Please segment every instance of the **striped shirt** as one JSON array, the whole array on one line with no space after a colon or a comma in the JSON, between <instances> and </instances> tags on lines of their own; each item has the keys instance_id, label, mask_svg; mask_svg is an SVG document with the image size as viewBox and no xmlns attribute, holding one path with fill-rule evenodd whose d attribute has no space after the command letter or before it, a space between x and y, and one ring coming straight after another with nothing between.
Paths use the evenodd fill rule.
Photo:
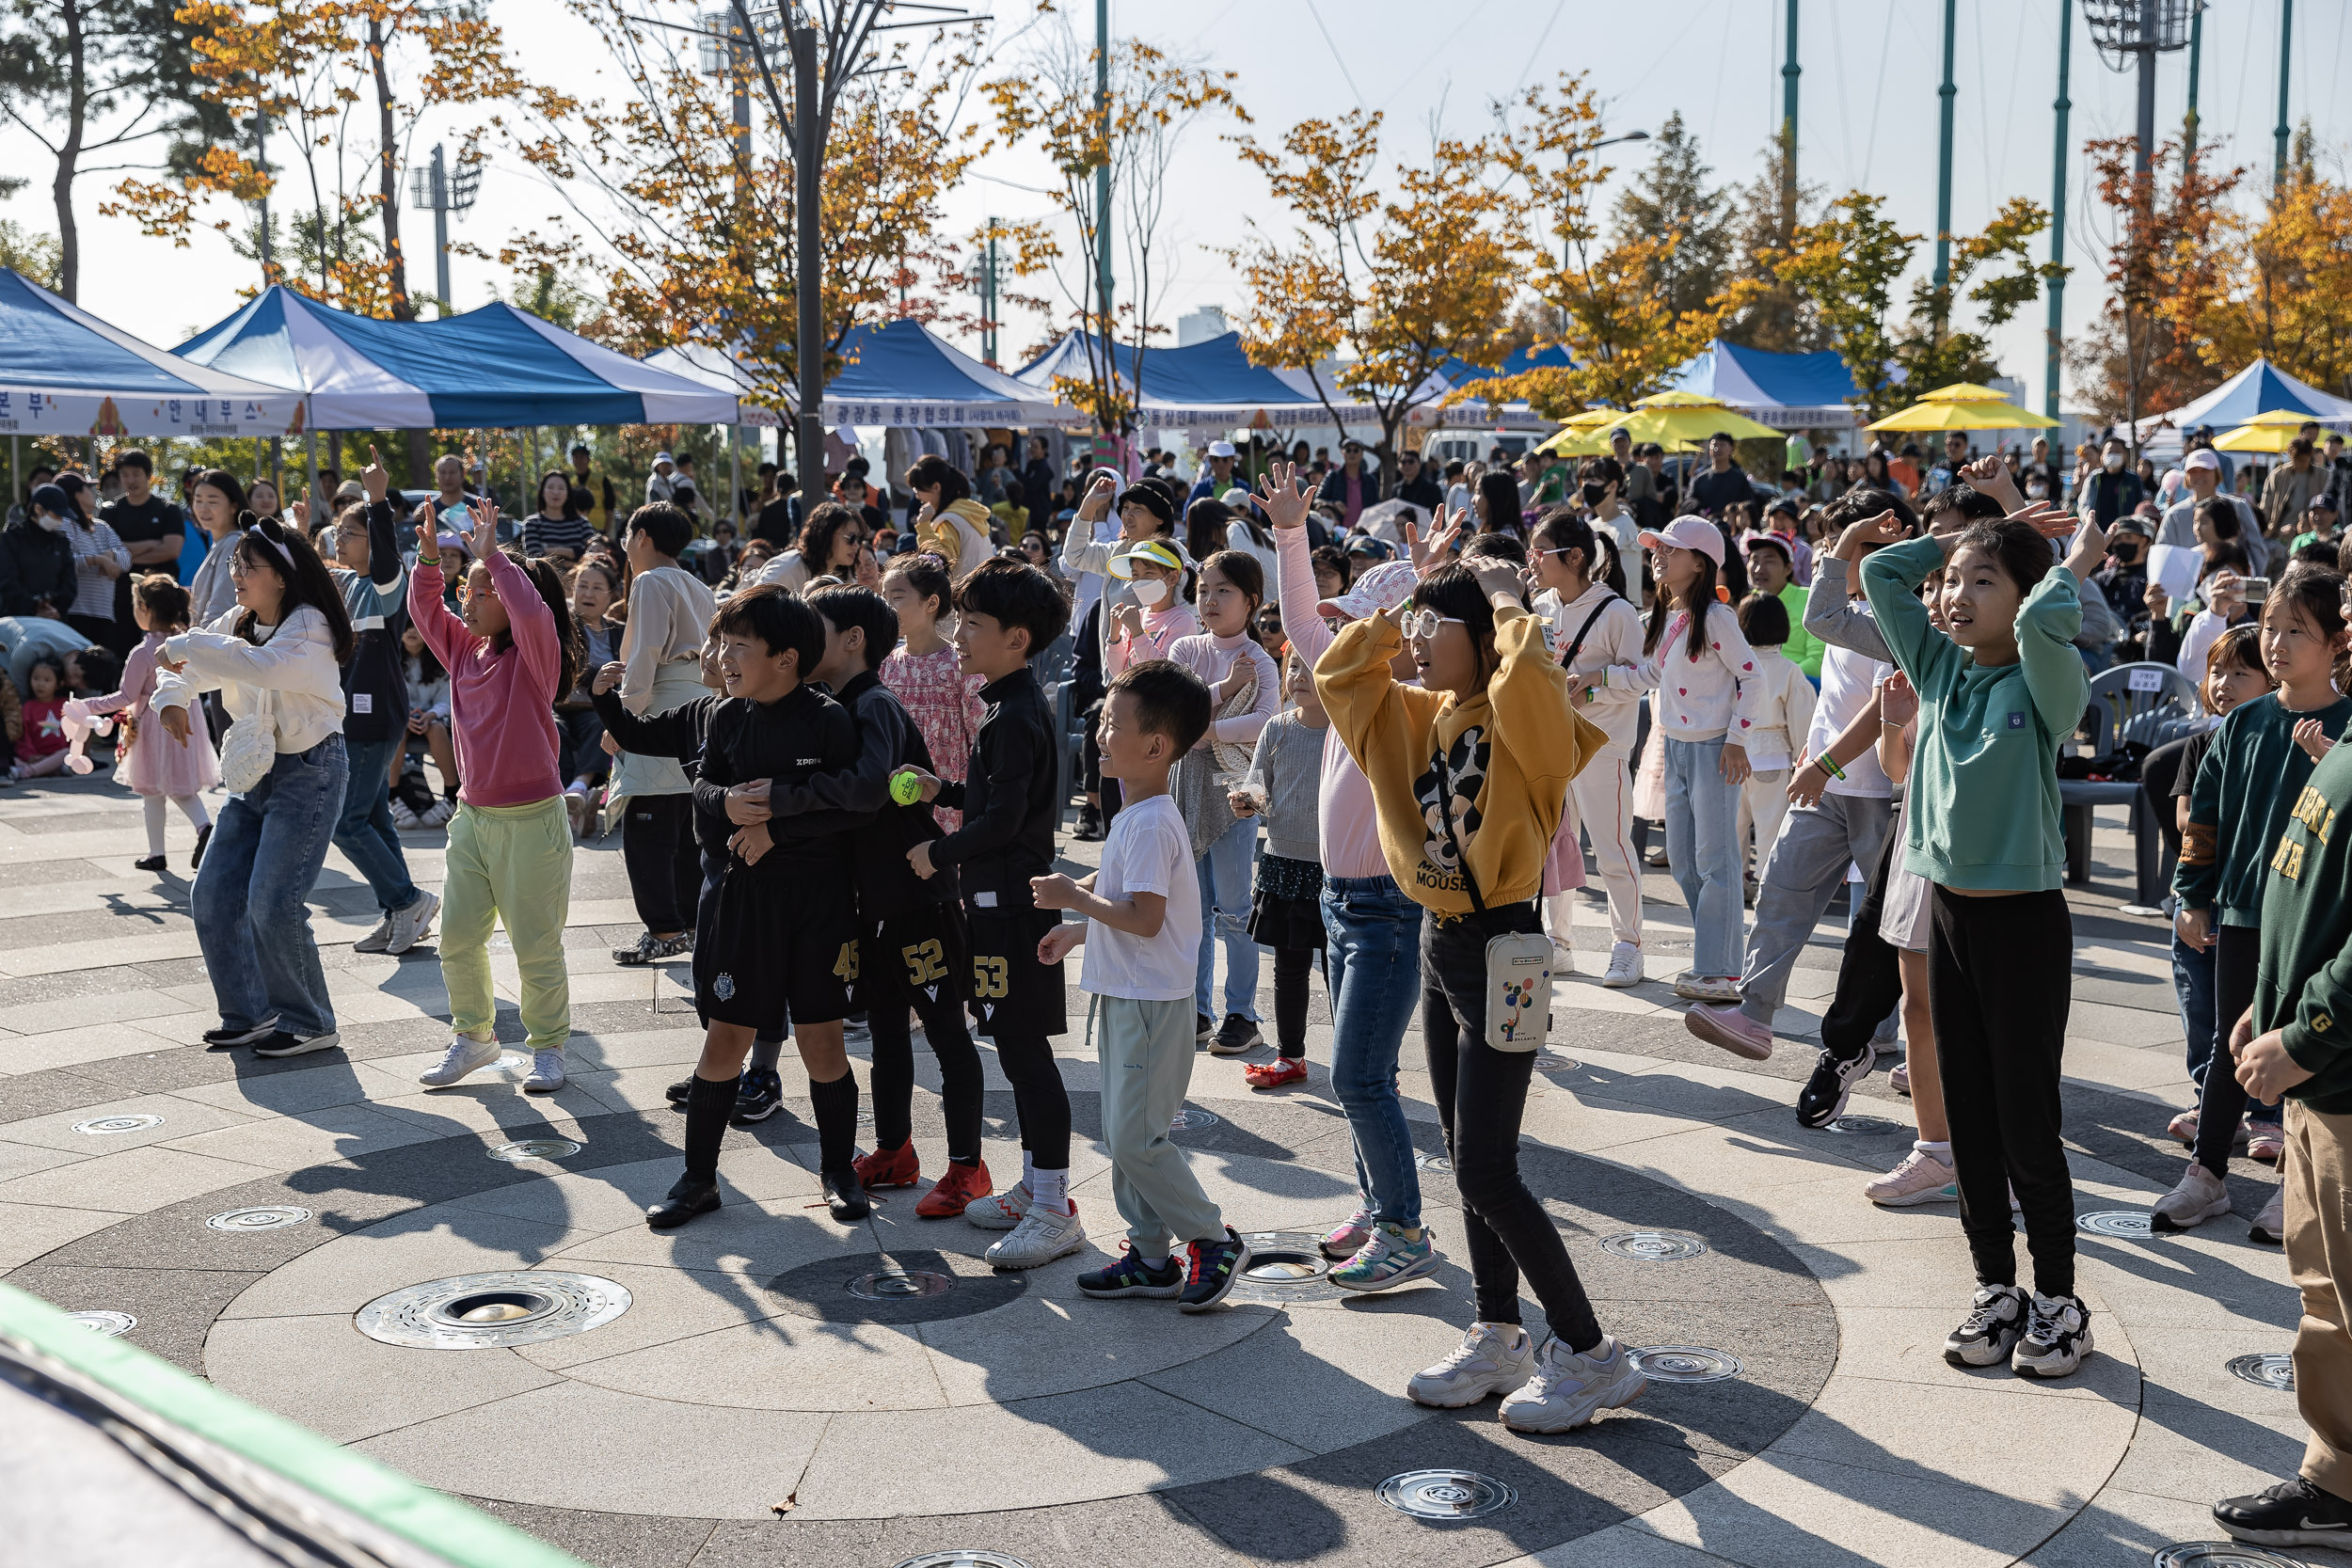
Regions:
<instances>
[{"instance_id":1,"label":"striped shirt","mask_svg":"<svg viewBox=\"0 0 2352 1568\"><path fill-rule=\"evenodd\" d=\"M523 554L532 557L541 557L555 549L568 550L576 555L583 552L593 531L589 520L579 516L551 517L539 514L527 517L521 525L520 539Z\"/></svg>"},{"instance_id":2,"label":"striped shirt","mask_svg":"<svg viewBox=\"0 0 2352 1568\"><path fill-rule=\"evenodd\" d=\"M113 621L116 608L116 581L101 571L99 562L110 557L126 572L131 564L128 551L111 527L103 521L93 521L87 529L70 520L64 531L71 542L76 571L76 594L68 614Z\"/></svg>"}]
</instances>

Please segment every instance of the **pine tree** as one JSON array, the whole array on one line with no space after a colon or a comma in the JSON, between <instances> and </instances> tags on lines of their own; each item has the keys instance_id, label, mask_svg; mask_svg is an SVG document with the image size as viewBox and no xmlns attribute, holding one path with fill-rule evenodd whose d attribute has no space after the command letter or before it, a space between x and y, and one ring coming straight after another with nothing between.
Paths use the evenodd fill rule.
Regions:
<instances>
[{"instance_id":1,"label":"pine tree","mask_svg":"<svg viewBox=\"0 0 2352 1568\"><path fill-rule=\"evenodd\" d=\"M1677 112L1672 113L1658 135L1652 163L1617 199L1613 214L1621 235L1656 239L1674 232L1678 241L1661 256L1650 279L1674 313L1699 309L1722 291L1732 252L1732 238L1722 189L1708 186L1712 170L1704 161L1697 142Z\"/></svg>"},{"instance_id":2,"label":"pine tree","mask_svg":"<svg viewBox=\"0 0 2352 1568\"><path fill-rule=\"evenodd\" d=\"M1768 151L1764 171L1738 190L1736 213L1727 223L1737 276L1767 285L1735 319L1724 336L1740 346L1784 353L1812 352L1836 346L1836 337L1805 293L1778 276L1777 261L1792 249L1797 230L1806 222L1804 213L1820 211L1821 188L1801 184L1794 180L1793 161L1783 138L1777 136Z\"/></svg>"}]
</instances>

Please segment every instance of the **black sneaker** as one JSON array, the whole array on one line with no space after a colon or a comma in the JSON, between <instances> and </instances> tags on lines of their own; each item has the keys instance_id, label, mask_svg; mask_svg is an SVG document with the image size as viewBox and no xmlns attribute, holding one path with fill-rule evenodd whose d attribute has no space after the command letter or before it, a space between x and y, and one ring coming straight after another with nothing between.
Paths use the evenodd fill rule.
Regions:
<instances>
[{"instance_id":1,"label":"black sneaker","mask_svg":"<svg viewBox=\"0 0 2352 1568\"><path fill-rule=\"evenodd\" d=\"M668 1101L675 1105L683 1105L691 1099L693 1078L690 1075L689 1079L681 1080L667 1086L665 1092Z\"/></svg>"},{"instance_id":2,"label":"black sneaker","mask_svg":"<svg viewBox=\"0 0 2352 1568\"><path fill-rule=\"evenodd\" d=\"M2015 1345L2010 1362L2016 1374L2039 1378L2056 1378L2072 1374L2093 1348L2087 1309L2076 1295L2050 1297L2036 1293L2031 1298L2025 1333Z\"/></svg>"},{"instance_id":3,"label":"black sneaker","mask_svg":"<svg viewBox=\"0 0 2352 1568\"><path fill-rule=\"evenodd\" d=\"M1820 1053L1814 1069L1796 1101L1796 1117L1804 1128L1820 1129L1844 1113L1853 1085L1871 1071L1875 1059L1874 1053L1867 1048L1843 1060L1825 1048Z\"/></svg>"},{"instance_id":4,"label":"black sneaker","mask_svg":"<svg viewBox=\"0 0 2352 1568\"><path fill-rule=\"evenodd\" d=\"M208 824L199 830L190 858L189 864L191 871L199 869L204 853L214 830L212 824Z\"/></svg>"},{"instance_id":5,"label":"black sneaker","mask_svg":"<svg viewBox=\"0 0 2352 1568\"><path fill-rule=\"evenodd\" d=\"M739 1079L733 1111L730 1117L731 1124L739 1127L748 1126L771 1117L779 1109L781 1101L781 1077L776 1070L747 1069Z\"/></svg>"},{"instance_id":6,"label":"black sneaker","mask_svg":"<svg viewBox=\"0 0 2352 1568\"><path fill-rule=\"evenodd\" d=\"M134 863L134 870L144 873L156 873L167 869L167 861L166 856L160 854L140 859Z\"/></svg>"},{"instance_id":7,"label":"black sneaker","mask_svg":"<svg viewBox=\"0 0 2352 1568\"><path fill-rule=\"evenodd\" d=\"M265 1038L278 1032L278 1021L274 1018L259 1024L241 1029L220 1028L203 1032L201 1038L208 1050L224 1050L249 1044Z\"/></svg>"},{"instance_id":8,"label":"black sneaker","mask_svg":"<svg viewBox=\"0 0 2352 1568\"><path fill-rule=\"evenodd\" d=\"M334 1048L340 1041L339 1034L331 1031L317 1037L303 1037L282 1030L276 1030L262 1039L253 1042L252 1049L256 1057L276 1058L293 1056Z\"/></svg>"},{"instance_id":9,"label":"black sneaker","mask_svg":"<svg viewBox=\"0 0 2352 1568\"><path fill-rule=\"evenodd\" d=\"M2213 1506L2213 1516L2225 1531L2238 1540L2265 1546L2312 1545L2352 1549L2352 1503L2298 1476L2253 1495L2224 1499Z\"/></svg>"},{"instance_id":10,"label":"black sneaker","mask_svg":"<svg viewBox=\"0 0 2352 1568\"><path fill-rule=\"evenodd\" d=\"M1180 1309L1187 1313L1204 1312L1219 1304L1231 1291L1252 1258L1248 1244L1228 1225L1222 1242L1195 1242L1188 1244L1189 1273L1180 1296Z\"/></svg>"},{"instance_id":11,"label":"black sneaker","mask_svg":"<svg viewBox=\"0 0 2352 1568\"><path fill-rule=\"evenodd\" d=\"M1076 1284L1081 1294L1100 1300L1132 1296L1169 1299L1178 1297L1185 1285L1185 1269L1171 1257L1155 1269L1142 1261L1129 1246L1125 1246L1120 1257L1107 1267L1080 1275Z\"/></svg>"},{"instance_id":12,"label":"black sneaker","mask_svg":"<svg viewBox=\"0 0 2352 1568\"><path fill-rule=\"evenodd\" d=\"M844 1224L864 1220L871 1213L871 1201L853 1171L820 1172L822 1189L833 1218Z\"/></svg>"},{"instance_id":13,"label":"black sneaker","mask_svg":"<svg viewBox=\"0 0 2352 1568\"><path fill-rule=\"evenodd\" d=\"M1204 1044L1214 1037L1216 1028L1216 1021L1205 1013L1196 1013L1196 1044Z\"/></svg>"},{"instance_id":14,"label":"black sneaker","mask_svg":"<svg viewBox=\"0 0 2352 1568\"><path fill-rule=\"evenodd\" d=\"M1101 842L1105 836L1103 820L1098 807L1090 803L1081 803L1076 827L1073 834L1073 840L1080 842Z\"/></svg>"},{"instance_id":15,"label":"black sneaker","mask_svg":"<svg viewBox=\"0 0 2352 1568\"><path fill-rule=\"evenodd\" d=\"M1263 1045L1263 1039L1257 1023L1237 1013L1228 1014L1208 1043L1208 1050L1213 1055L1227 1056L1243 1054Z\"/></svg>"},{"instance_id":16,"label":"black sneaker","mask_svg":"<svg viewBox=\"0 0 2352 1568\"><path fill-rule=\"evenodd\" d=\"M1945 1360L1957 1367L1989 1367L2008 1362L2024 1328L2028 1305L2025 1293L2013 1285L1983 1285L1975 1292L1969 1316L1946 1338Z\"/></svg>"},{"instance_id":17,"label":"black sneaker","mask_svg":"<svg viewBox=\"0 0 2352 1568\"><path fill-rule=\"evenodd\" d=\"M680 1227L701 1214L716 1210L720 1205L720 1196L715 1181L701 1181L690 1174L681 1176L662 1200L646 1210L646 1223L652 1229L664 1230Z\"/></svg>"},{"instance_id":18,"label":"black sneaker","mask_svg":"<svg viewBox=\"0 0 2352 1568\"><path fill-rule=\"evenodd\" d=\"M691 952L694 942L693 932L686 931L669 939L659 939L649 932L643 933L631 947L613 950L612 955L615 962L627 966L642 966L656 963Z\"/></svg>"}]
</instances>

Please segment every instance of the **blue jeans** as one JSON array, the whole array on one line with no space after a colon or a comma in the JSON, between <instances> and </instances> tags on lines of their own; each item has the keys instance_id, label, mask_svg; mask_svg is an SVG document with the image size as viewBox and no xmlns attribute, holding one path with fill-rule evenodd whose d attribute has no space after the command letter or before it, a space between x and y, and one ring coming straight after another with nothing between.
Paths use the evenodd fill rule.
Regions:
<instances>
[{"instance_id":1,"label":"blue jeans","mask_svg":"<svg viewBox=\"0 0 2352 1568\"><path fill-rule=\"evenodd\" d=\"M1399 1050L1422 993L1420 949L1422 911L1389 877L1326 878L1320 902L1327 937L1327 981L1333 1012L1332 1089L1351 1127L1359 1193L1375 1217L1407 1228L1421 1226L1421 1196L1410 1132L1397 1088Z\"/></svg>"},{"instance_id":2,"label":"blue jeans","mask_svg":"<svg viewBox=\"0 0 2352 1568\"><path fill-rule=\"evenodd\" d=\"M387 914L413 906L420 895L410 877L389 808L389 769L393 753L405 738L405 732L375 740L345 740L349 771L332 840L366 879L380 909Z\"/></svg>"},{"instance_id":3,"label":"blue jeans","mask_svg":"<svg viewBox=\"0 0 2352 1568\"><path fill-rule=\"evenodd\" d=\"M1196 862L1202 922L1196 979L1196 1013L1216 1017L1211 1004L1216 946L1223 944L1227 962L1223 1012L1256 1021L1255 997L1261 959L1259 950L1248 930L1251 903L1251 877L1257 833L1256 817L1237 819Z\"/></svg>"},{"instance_id":4,"label":"blue jeans","mask_svg":"<svg viewBox=\"0 0 2352 1568\"><path fill-rule=\"evenodd\" d=\"M2201 1092L2216 1044L2215 956L2210 949L2189 948L2175 936L2170 942L2172 975L2185 1038L2187 1074Z\"/></svg>"},{"instance_id":5,"label":"blue jeans","mask_svg":"<svg viewBox=\"0 0 2352 1568\"><path fill-rule=\"evenodd\" d=\"M1702 976L1740 975L1744 899L1740 874L1737 820L1740 788L1725 782L1721 771L1724 737L1704 741L1663 740L1667 849L1673 876L1694 918L1692 973Z\"/></svg>"},{"instance_id":6,"label":"blue jeans","mask_svg":"<svg viewBox=\"0 0 2352 1568\"><path fill-rule=\"evenodd\" d=\"M334 1015L310 927L307 900L320 871L345 793L347 768L344 739L336 734L301 753L279 753L272 769L249 793L230 797L221 811L193 891L192 913L224 1028L252 1029L274 1018L281 1030L306 1038L335 1032Z\"/></svg>"}]
</instances>

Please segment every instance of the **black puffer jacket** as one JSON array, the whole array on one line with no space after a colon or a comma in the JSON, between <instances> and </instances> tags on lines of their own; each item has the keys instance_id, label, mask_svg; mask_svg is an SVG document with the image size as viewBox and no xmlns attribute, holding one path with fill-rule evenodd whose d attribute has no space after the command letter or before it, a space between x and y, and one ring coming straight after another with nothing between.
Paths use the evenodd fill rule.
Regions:
<instances>
[{"instance_id":1,"label":"black puffer jacket","mask_svg":"<svg viewBox=\"0 0 2352 1568\"><path fill-rule=\"evenodd\" d=\"M62 531L50 532L27 515L0 533L0 614L25 615L36 613L39 602L45 599L61 613L72 604L77 588L71 543Z\"/></svg>"}]
</instances>

